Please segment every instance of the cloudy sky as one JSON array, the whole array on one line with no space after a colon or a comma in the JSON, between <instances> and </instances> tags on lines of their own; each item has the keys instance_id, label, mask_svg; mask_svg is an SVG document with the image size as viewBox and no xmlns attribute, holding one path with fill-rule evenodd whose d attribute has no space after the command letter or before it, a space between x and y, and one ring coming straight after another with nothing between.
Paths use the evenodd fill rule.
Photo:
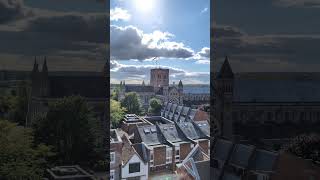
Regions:
<instances>
[{"instance_id":1,"label":"cloudy sky","mask_svg":"<svg viewBox=\"0 0 320 180\"><path fill-rule=\"evenodd\" d=\"M109 36L106 24L108 16L108 11L106 7L106 2L101 0L65 0L61 1L51 0L0 0L0 69L27 70L31 70L34 61L34 57L38 56L38 61L41 66L44 56L47 56L49 71L101 71L105 62L107 61L106 54L106 37Z\"/></svg>"},{"instance_id":2,"label":"cloudy sky","mask_svg":"<svg viewBox=\"0 0 320 180\"><path fill-rule=\"evenodd\" d=\"M236 71L258 71L262 72L271 71L304 71L319 72L320 68L320 23L319 19L320 15L320 0L261 0L257 1L243 0L223 0L221 1L215 1L214 8L214 47L214 59L217 64L215 67L219 67L225 55L228 55L232 68Z\"/></svg>"},{"instance_id":3,"label":"cloudy sky","mask_svg":"<svg viewBox=\"0 0 320 180\"><path fill-rule=\"evenodd\" d=\"M129 83L141 83L143 79L145 82L149 83L149 74L150 69L159 66L170 69L170 83L177 82L181 79L185 84L209 84L210 80L209 74L210 68L209 62L210 48L210 0L187 1L183 0L118 0L111 0L110 19L111 23L110 28L111 78L111 83L119 83L122 79ZM153 61L154 57L158 57L157 62Z\"/></svg>"}]
</instances>

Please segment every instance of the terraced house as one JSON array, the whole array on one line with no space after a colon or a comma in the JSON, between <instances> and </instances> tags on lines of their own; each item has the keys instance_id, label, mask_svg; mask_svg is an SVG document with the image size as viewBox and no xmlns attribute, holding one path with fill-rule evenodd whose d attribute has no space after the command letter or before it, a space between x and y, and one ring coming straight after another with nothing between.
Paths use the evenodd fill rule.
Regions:
<instances>
[{"instance_id":1,"label":"terraced house","mask_svg":"<svg viewBox=\"0 0 320 180\"><path fill-rule=\"evenodd\" d=\"M137 159L141 159L141 164L147 163L147 169L145 173L150 176L159 172L167 171L173 173L177 171L177 165L182 163L190 154L196 146L207 157L209 157L210 137L209 132L210 132L208 119L195 119L198 110L170 103L165 103L162 110L161 116L150 116L142 117L132 114L127 114L122 123L122 128L117 130L128 137L128 142L134 151L126 149L122 149L123 162L126 161L128 156L133 157L133 155L127 155L136 153Z\"/></svg>"}]
</instances>

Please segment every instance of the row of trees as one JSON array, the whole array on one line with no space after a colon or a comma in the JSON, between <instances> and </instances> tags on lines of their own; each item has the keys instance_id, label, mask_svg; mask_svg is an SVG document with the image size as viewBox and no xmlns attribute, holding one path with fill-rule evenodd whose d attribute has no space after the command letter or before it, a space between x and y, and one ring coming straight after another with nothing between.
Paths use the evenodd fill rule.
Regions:
<instances>
[{"instance_id":1,"label":"row of trees","mask_svg":"<svg viewBox=\"0 0 320 180\"><path fill-rule=\"evenodd\" d=\"M117 89L113 92L110 107L111 122L112 128L117 128L126 113L131 114L143 115L146 114L144 109L143 108L138 94L134 92L130 92L125 95L124 99L122 99L119 103L118 98L118 93ZM156 98L152 98L149 102L149 105L148 114L153 115L160 115L161 107L162 109L162 104L160 100Z\"/></svg>"},{"instance_id":2,"label":"row of trees","mask_svg":"<svg viewBox=\"0 0 320 180\"><path fill-rule=\"evenodd\" d=\"M311 133L313 134L303 134L296 137L292 139L292 141L283 147L282 150L293 154L299 157L301 157L305 159L310 159L316 162L320 162L320 135L315 133Z\"/></svg>"},{"instance_id":3,"label":"row of trees","mask_svg":"<svg viewBox=\"0 0 320 180\"><path fill-rule=\"evenodd\" d=\"M103 128L101 120L97 118L84 98L77 96L66 97L49 103L47 115L37 117L33 122L32 127L28 128L25 127L25 121L27 113L28 97L27 86L23 92L21 87L17 94L13 93L1 93L0 99L0 179L41 179L46 168L58 165L65 165L78 164L84 167L89 167L96 170L105 170L107 166L106 156L107 148L107 141L106 132Z\"/></svg>"}]
</instances>

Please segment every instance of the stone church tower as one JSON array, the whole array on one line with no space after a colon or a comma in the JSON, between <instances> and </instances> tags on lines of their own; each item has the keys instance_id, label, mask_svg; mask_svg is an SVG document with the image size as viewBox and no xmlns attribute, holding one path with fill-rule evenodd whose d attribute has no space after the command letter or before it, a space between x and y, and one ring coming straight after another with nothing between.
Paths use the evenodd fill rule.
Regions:
<instances>
[{"instance_id":1,"label":"stone church tower","mask_svg":"<svg viewBox=\"0 0 320 180\"><path fill-rule=\"evenodd\" d=\"M166 88L167 87L169 86L169 69L155 68L157 69L151 69L150 74L150 85L153 86L155 91L157 91L162 87Z\"/></svg>"},{"instance_id":2,"label":"stone church tower","mask_svg":"<svg viewBox=\"0 0 320 180\"><path fill-rule=\"evenodd\" d=\"M45 97L49 95L49 90L48 69L46 59L46 57L45 56L41 73L39 70L39 66L37 62L36 57L35 59L33 69L31 73L32 89L32 96L35 97Z\"/></svg>"},{"instance_id":3,"label":"stone church tower","mask_svg":"<svg viewBox=\"0 0 320 180\"><path fill-rule=\"evenodd\" d=\"M227 57L226 57L224 62L221 68L219 73L217 75L215 80L216 92L216 98L215 102L216 114L215 116L217 120L220 124L221 130L221 136L231 140L233 139L233 129L232 108L233 95L234 77L234 73L233 73Z\"/></svg>"}]
</instances>

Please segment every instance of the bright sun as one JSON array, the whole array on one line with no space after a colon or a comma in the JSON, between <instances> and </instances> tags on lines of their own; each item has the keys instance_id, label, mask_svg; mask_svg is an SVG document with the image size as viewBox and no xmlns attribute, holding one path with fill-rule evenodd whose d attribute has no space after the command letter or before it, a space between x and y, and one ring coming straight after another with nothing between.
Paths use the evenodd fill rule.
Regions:
<instances>
[{"instance_id":1,"label":"bright sun","mask_svg":"<svg viewBox=\"0 0 320 180\"><path fill-rule=\"evenodd\" d=\"M136 9L140 11L141 12L150 12L153 8L154 4L154 0L135 0L135 3Z\"/></svg>"}]
</instances>

